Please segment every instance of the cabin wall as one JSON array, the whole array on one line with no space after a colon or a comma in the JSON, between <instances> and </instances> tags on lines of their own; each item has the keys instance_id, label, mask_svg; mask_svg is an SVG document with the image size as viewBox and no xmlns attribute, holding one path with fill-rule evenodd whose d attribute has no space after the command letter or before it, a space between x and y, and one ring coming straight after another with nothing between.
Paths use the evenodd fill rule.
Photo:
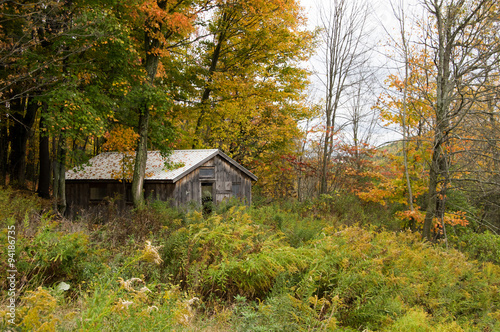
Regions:
<instances>
[{"instance_id":1,"label":"cabin wall","mask_svg":"<svg viewBox=\"0 0 500 332\"><path fill-rule=\"evenodd\" d=\"M160 181L145 181L144 186L144 196L147 200L152 201L158 200L163 201L169 201L175 207L174 196L175 184L171 183L168 183Z\"/></svg>"},{"instance_id":2,"label":"cabin wall","mask_svg":"<svg viewBox=\"0 0 500 332\"><path fill-rule=\"evenodd\" d=\"M130 191L130 184L126 184L118 181L81 181L83 180L73 181L66 181L66 201L67 205L66 214L70 216L76 216L82 210L88 210L103 204L108 199L114 199L115 204L120 208L124 208L127 204L131 204L126 200L127 196L127 190ZM93 198L91 193L93 189L96 190ZM122 195L120 199L115 199L118 195ZM95 196L96 192L100 195Z\"/></svg>"},{"instance_id":3,"label":"cabin wall","mask_svg":"<svg viewBox=\"0 0 500 332\"><path fill-rule=\"evenodd\" d=\"M233 197L233 185L239 185L239 192L235 197L242 199L246 204L251 205L251 180L241 171L237 168L217 155L214 159L214 163L216 171L216 204L224 200Z\"/></svg>"},{"instance_id":4,"label":"cabin wall","mask_svg":"<svg viewBox=\"0 0 500 332\"><path fill-rule=\"evenodd\" d=\"M66 213L73 216L81 209L88 209L89 205L89 182L71 182L67 181L65 190L66 194L66 202L67 206Z\"/></svg>"},{"instance_id":5,"label":"cabin wall","mask_svg":"<svg viewBox=\"0 0 500 332\"><path fill-rule=\"evenodd\" d=\"M251 179L237 168L218 156L214 157L181 179L176 182L173 196L176 206L184 205L193 201L197 204L201 204L201 187L202 183L209 183L213 184L213 191L214 203L219 203L226 199L233 197L233 184L239 184L240 190L237 197L241 199L247 204L251 205ZM200 176L200 169L214 167L215 172L213 177L204 177Z\"/></svg>"}]
</instances>

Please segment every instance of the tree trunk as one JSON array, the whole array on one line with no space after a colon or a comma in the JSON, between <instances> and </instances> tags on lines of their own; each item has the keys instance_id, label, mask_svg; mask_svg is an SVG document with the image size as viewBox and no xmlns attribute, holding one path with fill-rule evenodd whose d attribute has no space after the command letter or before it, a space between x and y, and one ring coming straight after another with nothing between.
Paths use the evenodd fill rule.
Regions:
<instances>
[{"instance_id":1,"label":"tree trunk","mask_svg":"<svg viewBox=\"0 0 500 332\"><path fill-rule=\"evenodd\" d=\"M429 175L428 204L426 210L426 215L424 221L422 237L430 241L432 239L431 234L431 229L434 217L437 215L437 206L438 202L437 191L437 187L439 183L439 177L442 171L441 166L442 165L441 158L443 158L443 135L446 133L447 127L445 123L449 104L447 100L450 57L450 51L447 38L450 36L445 32L446 28L445 23L441 14L441 4L434 3L435 15L438 37L436 61L437 70L436 79L436 99L434 106L436 126L434 132L434 144L432 154L432 161L430 167Z\"/></svg>"},{"instance_id":2,"label":"tree trunk","mask_svg":"<svg viewBox=\"0 0 500 332\"><path fill-rule=\"evenodd\" d=\"M31 129L34 123L38 107L37 102L32 99L25 98L19 99L12 103L15 112L14 115L16 119L12 128L11 137L10 170L10 184L22 188L26 188L26 164L27 142L31 133Z\"/></svg>"},{"instance_id":3,"label":"tree trunk","mask_svg":"<svg viewBox=\"0 0 500 332\"><path fill-rule=\"evenodd\" d=\"M413 200L413 195L411 183L409 173L407 141L408 138L406 121L407 113L407 102L408 88L409 66L409 52L405 36L404 25L403 25L401 30L402 42L403 42L405 67L405 79L403 95L403 104L401 118L403 134L403 146L404 166L404 170L406 181L408 193L408 204L410 211L414 211Z\"/></svg>"},{"instance_id":4,"label":"tree trunk","mask_svg":"<svg viewBox=\"0 0 500 332\"><path fill-rule=\"evenodd\" d=\"M7 129L9 125L9 119L6 117L1 119L0 124L0 143L1 141L0 148L0 185L5 185L7 176L8 151L9 141L8 133Z\"/></svg>"},{"instance_id":5,"label":"tree trunk","mask_svg":"<svg viewBox=\"0 0 500 332\"><path fill-rule=\"evenodd\" d=\"M439 143L436 143L434 150L433 148L432 162L429 173L428 199L425 218L423 228L423 232L422 237L430 241L432 237L431 236L431 230L434 218L436 214L437 198L437 190L439 173L438 169L440 149Z\"/></svg>"},{"instance_id":6,"label":"tree trunk","mask_svg":"<svg viewBox=\"0 0 500 332\"><path fill-rule=\"evenodd\" d=\"M147 159L147 145L149 126L150 116L149 105L144 104L144 107L141 111L139 118L139 140L136 152L136 157L132 182L132 200L135 207L139 207L143 205L144 201L143 189L145 174ZM147 31L145 34L145 41L146 59L145 64L148 80L147 84L152 85L157 72L157 69L159 61L159 55L153 51L160 47L160 41L156 38L151 36Z\"/></svg>"},{"instance_id":7,"label":"tree trunk","mask_svg":"<svg viewBox=\"0 0 500 332\"><path fill-rule=\"evenodd\" d=\"M54 209L64 215L66 208L65 183L65 171L66 151L65 140L61 134L58 141L56 159L54 163L54 180L53 189Z\"/></svg>"},{"instance_id":8,"label":"tree trunk","mask_svg":"<svg viewBox=\"0 0 500 332\"><path fill-rule=\"evenodd\" d=\"M351 78L367 61L367 55L370 49L366 25L368 6L360 1L337 0L323 6L320 17L322 32L321 36L325 45L323 50L325 57L323 61L326 70L324 83L325 91L325 113L326 117L325 140L322 148L320 182L320 193L326 193L328 189L328 172L331 156L333 152L333 135L336 124L336 113L344 97L346 90L353 82Z\"/></svg>"},{"instance_id":9,"label":"tree trunk","mask_svg":"<svg viewBox=\"0 0 500 332\"><path fill-rule=\"evenodd\" d=\"M321 181L320 194L326 194L328 190L328 170L330 158L330 145L331 135L330 131L333 130L332 121L331 117L332 113L327 111L327 119L326 124L325 139L323 149L322 170L321 177Z\"/></svg>"},{"instance_id":10,"label":"tree trunk","mask_svg":"<svg viewBox=\"0 0 500 332\"><path fill-rule=\"evenodd\" d=\"M39 162L40 166L39 171L39 179L37 192L40 197L46 199L50 198L50 160L49 141L49 137L45 134L43 129L45 128L42 117L41 116L39 126L40 130L39 139Z\"/></svg>"},{"instance_id":11,"label":"tree trunk","mask_svg":"<svg viewBox=\"0 0 500 332\"><path fill-rule=\"evenodd\" d=\"M139 122L139 141L138 146L136 152L136 157L133 177L132 182L132 200L135 207L138 207L142 205L144 201L143 190L144 180L146 167L147 157L147 142L149 122L149 111L147 106L145 106L143 112L141 112Z\"/></svg>"},{"instance_id":12,"label":"tree trunk","mask_svg":"<svg viewBox=\"0 0 500 332\"><path fill-rule=\"evenodd\" d=\"M197 145L200 140L200 131L203 123L203 119L206 113L209 106L208 102L212 89L210 85L213 79L213 75L217 68L217 65L221 55L222 44L226 41L226 37L227 31L230 25L229 20L230 15L225 11L222 17L222 30L219 34L211 59L210 66L208 72L208 80L202 95L200 103L201 109L196 124L194 136L194 141L192 147L193 149L197 147Z\"/></svg>"},{"instance_id":13,"label":"tree trunk","mask_svg":"<svg viewBox=\"0 0 500 332\"><path fill-rule=\"evenodd\" d=\"M433 218L437 216L444 216L445 188L449 180L449 168L447 157L449 138L452 133L474 107L482 90L463 82L481 82L485 80L489 71L493 70L493 65L486 67L478 66L479 63L488 63L497 52L489 49L486 45L478 47L482 41L486 42L487 38L483 40L482 34L486 32L483 24L490 19L490 15L495 9L495 2L488 0L480 0L476 2L425 0L423 4L434 20L432 29L438 33L437 38L430 40L430 46L437 52L434 56L434 62L436 66L436 95L433 107L435 115L434 144L432 155L432 161L429 176L428 204L424 223L423 236L426 240L431 240L431 229ZM438 193L437 188L442 182L444 191ZM497 47L496 43L490 46Z\"/></svg>"}]
</instances>

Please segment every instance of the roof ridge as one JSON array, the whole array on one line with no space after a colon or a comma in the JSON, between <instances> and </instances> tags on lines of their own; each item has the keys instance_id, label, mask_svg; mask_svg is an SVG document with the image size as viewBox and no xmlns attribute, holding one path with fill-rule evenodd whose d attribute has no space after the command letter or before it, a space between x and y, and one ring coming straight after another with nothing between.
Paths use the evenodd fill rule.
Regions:
<instances>
[{"instance_id":1,"label":"roof ridge","mask_svg":"<svg viewBox=\"0 0 500 332\"><path fill-rule=\"evenodd\" d=\"M208 151L212 152L217 151L221 151L218 149L186 149L184 150L172 150L172 152L201 152ZM100 152L100 153L94 156L95 157L104 154L122 154L126 152L129 152L136 153L136 151L103 151L105 152ZM160 153L160 151L158 150L147 150L148 154L151 153Z\"/></svg>"},{"instance_id":2,"label":"roof ridge","mask_svg":"<svg viewBox=\"0 0 500 332\"><path fill-rule=\"evenodd\" d=\"M175 151L215 151L220 149L182 149L180 150L172 150Z\"/></svg>"},{"instance_id":3,"label":"roof ridge","mask_svg":"<svg viewBox=\"0 0 500 332\"><path fill-rule=\"evenodd\" d=\"M175 182L180 178L206 162L211 158L218 155L247 175L254 180L257 180L256 176L240 164L228 156L219 149L191 149L187 150L173 150L171 162L180 162L184 165L171 170L160 167L167 159L160 155L159 151L148 151L148 156L146 164L146 169L152 172L145 180L163 179ZM79 165L67 171L67 179L71 178L76 179L96 179L94 180L114 179L114 172L124 172L119 167L122 157L126 152L111 151L106 151L90 159L88 164L84 165L82 169L78 169ZM88 177L82 174L89 172ZM73 174L73 176L68 175Z\"/></svg>"}]
</instances>

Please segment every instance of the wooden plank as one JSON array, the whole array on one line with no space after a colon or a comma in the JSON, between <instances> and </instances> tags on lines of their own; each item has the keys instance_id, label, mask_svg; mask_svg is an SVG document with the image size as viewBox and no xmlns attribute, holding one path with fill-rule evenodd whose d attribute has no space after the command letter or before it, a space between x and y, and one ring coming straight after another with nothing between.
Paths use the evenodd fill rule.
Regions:
<instances>
[{"instance_id":1,"label":"wooden plank","mask_svg":"<svg viewBox=\"0 0 500 332\"><path fill-rule=\"evenodd\" d=\"M193 189L192 187L193 193L192 200L198 204L201 204L201 186L199 180L197 181L193 181Z\"/></svg>"},{"instance_id":2,"label":"wooden plank","mask_svg":"<svg viewBox=\"0 0 500 332\"><path fill-rule=\"evenodd\" d=\"M248 205L251 205L252 198L251 195L251 188L252 184L251 179L247 178L245 180L246 185L245 188L245 192L246 200Z\"/></svg>"},{"instance_id":3,"label":"wooden plank","mask_svg":"<svg viewBox=\"0 0 500 332\"><path fill-rule=\"evenodd\" d=\"M183 195L183 200L182 202L183 204L187 204L190 200L191 186L191 180L192 176L189 175L186 177L186 181L184 183L182 195Z\"/></svg>"},{"instance_id":4,"label":"wooden plank","mask_svg":"<svg viewBox=\"0 0 500 332\"><path fill-rule=\"evenodd\" d=\"M65 190L66 196L66 202L68 210L68 211L71 215L71 208L74 204L75 196L73 192L73 188L70 183L66 183L66 192Z\"/></svg>"},{"instance_id":5,"label":"wooden plank","mask_svg":"<svg viewBox=\"0 0 500 332\"><path fill-rule=\"evenodd\" d=\"M231 198L231 194L217 194L216 197L216 203L219 203L226 199L226 200Z\"/></svg>"},{"instance_id":6,"label":"wooden plank","mask_svg":"<svg viewBox=\"0 0 500 332\"><path fill-rule=\"evenodd\" d=\"M155 182L154 185L154 200L162 200L161 197L161 193L163 188L163 184L158 182Z\"/></svg>"},{"instance_id":7,"label":"wooden plank","mask_svg":"<svg viewBox=\"0 0 500 332\"><path fill-rule=\"evenodd\" d=\"M89 194L89 183L87 182L85 183L83 183L80 189L82 194L82 203L80 206L85 209L87 209L89 206L90 197Z\"/></svg>"},{"instance_id":8,"label":"wooden plank","mask_svg":"<svg viewBox=\"0 0 500 332\"><path fill-rule=\"evenodd\" d=\"M178 204L181 205L182 205L185 203L185 199L186 181L186 177L180 181L178 189L179 193L179 200Z\"/></svg>"},{"instance_id":9,"label":"wooden plank","mask_svg":"<svg viewBox=\"0 0 500 332\"><path fill-rule=\"evenodd\" d=\"M144 198L149 201L153 201L154 199L155 184L153 183L146 183L145 181L143 188L144 186Z\"/></svg>"},{"instance_id":10,"label":"wooden plank","mask_svg":"<svg viewBox=\"0 0 500 332\"><path fill-rule=\"evenodd\" d=\"M178 206L179 202L179 194L178 196L180 184L177 182L175 185L172 196L173 200L173 204L174 206Z\"/></svg>"},{"instance_id":11,"label":"wooden plank","mask_svg":"<svg viewBox=\"0 0 500 332\"><path fill-rule=\"evenodd\" d=\"M225 162L224 163L224 176L223 178L224 182L228 182L231 181L231 173L232 175L231 165L229 163Z\"/></svg>"},{"instance_id":12,"label":"wooden plank","mask_svg":"<svg viewBox=\"0 0 500 332\"><path fill-rule=\"evenodd\" d=\"M166 183L165 186L165 190L166 196L165 200L169 200L173 201L175 188L176 188L175 184Z\"/></svg>"},{"instance_id":13,"label":"wooden plank","mask_svg":"<svg viewBox=\"0 0 500 332\"><path fill-rule=\"evenodd\" d=\"M106 184L106 196L110 198L111 199L115 198L118 195L122 196L121 198L123 201L123 189L122 185L124 184L117 182L111 182Z\"/></svg>"},{"instance_id":14,"label":"wooden plank","mask_svg":"<svg viewBox=\"0 0 500 332\"><path fill-rule=\"evenodd\" d=\"M162 183L156 182L154 184L154 200L161 200Z\"/></svg>"},{"instance_id":15,"label":"wooden plank","mask_svg":"<svg viewBox=\"0 0 500 332\"><path fill-rule=\"evenodd\" d=\"M214 166L214 159L218 157L217 155L216 157L209 160L201 166L205 166L209 167Z\"/></svg>"},{"instance_id":16,"label":"wooden plank","mask_svg":"<svg viewBox=\"0 0 500 332\"><path fill-rule=\"evenodd\" d=\"M164 201L166 200L166 184L164 183L156 183L156 196L157 200Z\"/></svg>"},{"instance_id":17,"label":"wooden plank","mask_svg":"<svg viewBox=\"0 0 500 332\"><path fill-rule=\"evenodd\" d=\"M201 204L201 184L198 170L195 170L193 173L192 192L193 190L192 200L196 202L197 204Z\"/></svg>"}]
</instances>

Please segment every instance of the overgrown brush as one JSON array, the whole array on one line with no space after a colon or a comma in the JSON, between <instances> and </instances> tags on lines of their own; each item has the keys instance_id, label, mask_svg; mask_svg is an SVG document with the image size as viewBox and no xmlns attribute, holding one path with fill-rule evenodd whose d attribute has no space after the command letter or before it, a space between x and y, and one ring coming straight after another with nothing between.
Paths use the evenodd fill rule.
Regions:
<instances>
[{"instance_id":1,"label":"overgrown brush","mask_svg":"<svg viewBox=\"0 0 500 332\"><path fill-rule=\"evenodd\" d=\"M216 215L206 219L194 216L188 227L178 230L167 242L164 253L171 261L167 268L176 280L183 281L183 287L194 290L209 301L222 298L228 301L238 297L268 301L278 301L289 305L291 312L302 306L308 326L319 326L325 320L338 322L339 326L361 327L371 330L390 329L393 324L403 317L420 317L420 311L424 311L428 326L453 326L462 324L463 328L500 328L499 322L495 318L500 307L500 299L495 278L500 278L500 268L493 264L480 265L468 261L463 254L453 250L445 250L421 241L420 235L408 231L399 233L370 231L357 227L338 229L332 227L323 229L321 236L298 248L291 247L281 232L254 222L250 215L241 210L231 209L223 216ZM253 316L249 314L247 305L245 317L255 316L257 321L263 321L265 317L284 317L272 313L275 307L254 307ZM280 294L277 298L271 292L282 279ZM321 303L319 312L308 312L312 303ZM311 325L312 316L317 323ZM463 321L458 317L467 317Z\"/></svg>"},{"instance_id":2,"label":"overgrown brush","mask_svg":"<svg viewBox=\"0 0 500 332\"><path fill-rule=\"evenodd\" d=\"M428 315L430 323L438 325L453 321L476 328L500 328L500 322L492 318L500 308L500 295L497 288L500 275L500 267L489 263L480 265L467 261L462 253L452 250L446 251L422 242L418 234L407 232L397 233L368 231L358 228L347 228L343 230L325 229L325 237L314 242L314 248L321 251L320 259L313 263L314 269L310 269L298 288L302 297L306 294L314 294L329 301L335 299L340 303L335 315L341 325L354 327L359 326L373 330L390 329L392 324L411 310L424 310ZM463 322L459 317L467 317Z\"/></svg>"},{"instance_id":3,"label":"overgrown brush","mask_svg":"<svg viewBox=\"0 0 500 332\"><path fill-rule=\"evenodd\" d=\"M342 225L347 215L334 213L343 198L322 197L319 201L296 204L288 203L249 208L232 203L216 208L212 214L206 215L194 209L176 210L163 203L156 203L140 211L133 211L126 216L118 214L105 223L86 215L74 222L46 213L35 212L21 219L9 218L2 220L4 225L15 223L18 230L17 246L18 270L25 276L18 302L17 328L22 331L81 330L89 331L146 330L325 331L491 331L500 330L500 270L496 248L498 238L495 234L457 233L457 239L450 237L450 243L466 253L422 241L419 234L408 231L387 232L378 224L371 227ZM362 225L368 221L352 219L348 225ZM8 328L5 319L0 328Z\"/></svg>"},{"instance_id":4,"label":"overgrown brush","mask_svg":"<svg viewBox=\"0 0 500 332\"><path fill-rule=\"evenodd\" d=\"M180 229L174 233L166 240L163 253L166 261L166 270L171 274L174 281L178 282L209 299L221 298L228 301L237 295L253 298L263 298L273 285L273 281L282 273L294 273L304 269L305 258L300 250L295 250L286 244L284 235L279 231L271 232L269 227L254 223L243 207L232 207L223 215L212 215L206 219L199 213L194 213L188 216L186 227Z\"/></svg>"},{"instance_id":5,"label":"overgrown brush","mask_svg":"<svg viewBox=\"0 0 500 332\"><path fill-rule=\"evenodd\" d=\"M7 219L11 219L18 223L27 220L36 219L36 216L49 207L49 203L44 201L40 198L32 193L27 191L17 190L7 187L0 186L0 222L3 226Z\"/></svg>"},{"instance_id":6,"label":"overgrown brush","mask_svg":"<svg viewBox=\"0 0 500 332\"><path fill-rule=\"evenodd\" d=\"M471 259L486 262L491 262L496 264L500 264L500 236L488 231L481 233L476 233L466 229L461 229L461 231L449 236L449 241L454 247L467 255Z\"/></svg>"}]
</instances>

